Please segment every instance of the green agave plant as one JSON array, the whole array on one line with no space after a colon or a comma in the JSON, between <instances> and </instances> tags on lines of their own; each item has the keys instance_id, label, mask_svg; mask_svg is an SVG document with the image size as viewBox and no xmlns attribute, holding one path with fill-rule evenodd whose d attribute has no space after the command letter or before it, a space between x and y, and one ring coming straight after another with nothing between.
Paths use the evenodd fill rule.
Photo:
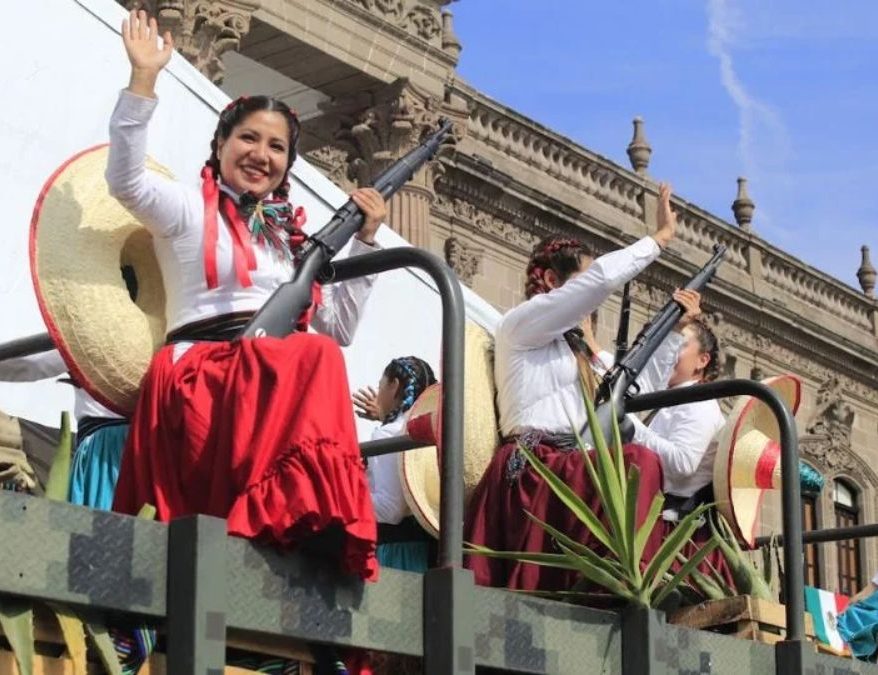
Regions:
<instances>
[{"instance_id":1,"label":"green agave plant","mask_svg":"<svg viewBox=\"0 0 878 675\"><path fill-rule=\"evenodd\" d=\"M104 626L94 623L85 624L71 609L54 604L48 604L59 625L75 675L86 675L87 669L86 650L86 631L91 638L92 643L106 671L111 675L121 675L122 671L114 646ZM35 652L34 637L34 603L25 601L0 598L0 626L11 647L21 675L31 675L34 671ZM58 501L67 501L72 451L72 436L68 412L62 412L60 440L53 460L46 486L46 497Z\"/></svg>"},{"instance_id":2,"label":"green agave plant","mask_svg":"<svg viewBox=\"0 0 878 675\"><path fill-rule=\"evenodd\" d=\"M568 486L551 471L527 447L518 447L533 468L547 483L554 493L587 528L592 537L606 549L606 555L601 555L529 513L528 517L538 524L554 539L561 553L538 553L495 551L486 547L469 545L468 553L515 560L576 571L586 580L635 605L649 607L658 607L683 584L718 544L715 540L709 541L687 561L681 552L700 525L702 516L710 505L702 505L682 519L650 560L644 562L643 554L649 536L661 516L664 496L656 495L642 524L638 527L636 522L637 498L640 476L637 466L630 466L626 474L619 428L615 420L613 426L613 448L609 447L599 427L591 401L585 397L590 427L594 432L594 457L587 449L581 438L577 435L578 446L585 459L584 464L602 505L603 519ZM568 593L550 594L565 599L576 594ZM676 571L671 570L675 561L680 561Z\"/></svg>"}]
</instances>

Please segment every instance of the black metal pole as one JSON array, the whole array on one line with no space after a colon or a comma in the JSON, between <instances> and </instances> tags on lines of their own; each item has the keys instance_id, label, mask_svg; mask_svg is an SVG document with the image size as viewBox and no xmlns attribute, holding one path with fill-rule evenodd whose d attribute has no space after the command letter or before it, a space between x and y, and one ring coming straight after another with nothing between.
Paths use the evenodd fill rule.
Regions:
<instances>
[{"instance_id":1,"label":"black metal pole","mask_svg":"<svg viewBox=\"0 0 878 675\"><path fill-rule=\"evenodd\" d=\"M404 247L348 258L334 263L334 279L340 280L401 267L417 267L427 272L435 282L441 298L443 311L441 363L442 401L442 444L440 530L438 567L427 570L423 577L423 625L424 647L423 659L425 675L474 675L475 591L472 572L462 568L463 520L463 445L464 305L459 283L450 268L437 256L415 248Z\"/></svg>"},{"instance_id":2,"label":"black metal pole","mask_svg":"<svg viewBox=\"0 0 878 675\"><path fill-rule=\"evenodd\" d=\"M442 303L442 334L441 371L442 393L442 441L443 445L440 522L439 566L462 567L463 523L463 422L464 324L465 320L463 296L455 275L442 259L431 253L412 247L400 247L343 259L332 263L331 280L339 281L404 267L412 267L422 269L429 274L437 286Z\"/></svg>"},{"instance_id":3,"label":"black metal pole","mask_svg":"<svg viewBox=\"0 0 878 675\"><path fill-rule=\"evenodd\" d=\"M822 529L818 530L804 531L801 538L802 544L829 542L878 536L878 524L870 524L848 527ZM760 537L755 539L755 546L760 547L769 545L773 539L781 547L784 543L784 534Z\"/></svg>"},{"instance_id":4,"label":"black metal pole","mask_svg":"<svg viewBox=\"0 0 878 675\"><path fill-rule=\"evenodd\" d=\"M0 344L0 361L27 356L38 353L48 351L56 347L48 333L43 333L16 339Z\"/></svg>"},{"instance_id":5,"label":"black metal pole","mask_svg":"<svg viewBox=\"0 0 878 675\"><path fill-rule=\"evenodd\" d=\"M802 537L801 502L797 433L794 418L777 393L762 383L750 380L737 379L709 383L651 393L633 397L626 402L626 412L635 412L730 396L749 395L760 399L770 408L778 422L780 434L782 478L782 518L784 535L793 541L800 541ZM784 547L787 641L801 641L805 640L804 627L804 573L803 554L800 547Z\"/></svg>"},{"instance_id":6,"label":"black metal pole","mask_svg":"<svg viewBox=\"0 0 878 675\"><path fill-rule=\"evenodd\" d=\"M419 448L424 447L424 443L414 440L407 436L399 436L372 441L368 441L360 444L361 456L366 458L406 451Z\"/></svg>"}]
</instances>

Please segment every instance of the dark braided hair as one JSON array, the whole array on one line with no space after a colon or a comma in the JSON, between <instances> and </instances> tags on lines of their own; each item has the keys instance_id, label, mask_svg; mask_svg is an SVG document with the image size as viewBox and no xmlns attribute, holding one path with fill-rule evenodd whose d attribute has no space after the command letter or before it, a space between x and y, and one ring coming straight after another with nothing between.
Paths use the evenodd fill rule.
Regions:
<instances>
[{"instance_id":1,"label":"dark braided hair","mask_svg":"<svg viewBox=\"0 0 878 675\"><path fill-rule=\"evenodd\" d=\"M383 375L388 381L396 380L401 384L397 395L398 405L385 416L383 423L391 422L400 414L409 410L417 398L429 386L436 383L436 378L430 365L418 357L411 356L393 359L385 369Z\"/></svg>"},{"instance_id":2,"label":"dark braided hair","mask_svg":"<svg viewBox=\"0 0 878 675\"><path fill-rule=\"evenodd\" d=\"M213 173L213 179L217 180L220 176L220 165L218 157L219 140L227 140L231 135L235 127L242 123L250 114L261 111L278 112L282 114L287 121L289 130L288 159L284 180L279 187L275 189L273 196L288 200L290 187L289 180L289 172L297 156L296 150L300 132L300 124L296 114L285 102L266 96L249 96L236 98L220 114L217 126L211 144L211 154L204 165Z\"/></svg>"},{"instance_id":3,"label":"dark braided hair","mask_svg":"<svg viewBox=\"0 0 878 675\"><path fill-rule=\"evenodd\" d=\"M545 271L552 269L562 284L580 269L583 258L594 258L594 251L590 246L576 239L557 237L549 237L539 242L533 250L526 269L525 295L528 299L538 294L547 292L551 290L546 284L544 278Z\"/></svg>"},{"instance_id":4,"label":"dark braided hair","mask_svg":"<svg viewBox=\"0 0 878 675\"><path fill-rule=\"evenodd\" d=\"M719 359L720 355L718 339L712 330L702 318L699 317L688 320L683 327L689 327L694 331L699 343L699 353L707 354L709 358L708 362L704 368L702 374L702 381L709 382L716 380L719 376L720 372L720 366Z\"/></svg>"}]
</instances>

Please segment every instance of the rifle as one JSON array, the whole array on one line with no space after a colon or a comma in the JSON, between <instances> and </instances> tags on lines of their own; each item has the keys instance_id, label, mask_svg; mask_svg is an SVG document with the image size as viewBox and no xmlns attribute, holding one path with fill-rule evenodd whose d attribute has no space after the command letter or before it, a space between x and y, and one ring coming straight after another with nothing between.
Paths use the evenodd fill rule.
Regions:
<instances>
[{"instance_id":1,"label":"rifle","mask_svg":"<svg viewBox=\"0 0 878 675\"><path fill-rule=\"evenodd\" d=\"M251 319L241 332L241 337L260 337L265 336L284 337L295 330L295 322L310 305L312 284L332 257L361 229L365 217L353 201L349 200L333 216L327 225L315 234L309 237L297 262L291 281L284 283L276 289L266 303ZM398 160L375 179L372 186L387 200L400 189L438 150L441 142L451 129L451 121L442 119L438 129L417 147Z\"/></svg>"},{"instance_id":2,"label":"rifle","mask_svg":"<svg viewBox=\"0 0 878 675\"><path fill-rule=\"evenodd\" d=\"M596 418L606 440L612 438L612 416L614 412L620 425L623 441L630 440L633 428L629 421L626 425L625 401L630 389L634 388L636 393L636 379L661 343L673 329L683 314L683 308L672 299L660 311L657 316L643 327L628 352L605 375L596 393ZM701 292L713 278L726 252L726 245L716 244L712 257L683 288ZM594 447L594 440L587 423L581 434L584 441Z\"/></svg>"},{"instance_id":3,"label":"rifle","mask_svg":"<svg viewBox=\"0 0 878 675\"><path fill-rule=\"evenodd\" d=\"M619 323L615 343L615 352L614 363L620 362L628 351L628 341L630 317L630 282L626 282L623 288L620 311Z\"/></svg>"}]
</instances>

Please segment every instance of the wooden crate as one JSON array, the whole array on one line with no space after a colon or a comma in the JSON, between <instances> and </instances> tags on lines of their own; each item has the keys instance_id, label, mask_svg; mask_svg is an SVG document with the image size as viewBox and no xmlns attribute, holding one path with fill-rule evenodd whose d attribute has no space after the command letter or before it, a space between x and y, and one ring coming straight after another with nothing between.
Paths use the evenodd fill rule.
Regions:
<instances>
[{"instance_id":1,"label":"wooden crate","mask_svg":"<svg viewBox=\"0 0 878 675\"><path fill-rule=\"evenodd\" d=\"M715 631L741 638L772 644L785 638L786 628L785 606L749 596L737 596L729 598L709 601L693 606L682 608L668 615L668 622L693 628ZM813 621L809 613L805 613L805 635L813 641L814 637Z\"/></svg>"},{"instance_id":2,"label":"wooden crate","mask_svg":"<svg viewBox=\"0 0 878 675\"><path fill-rule=\"evenodd\" d=\"M36 644L36 653L34 661L34 675L73 675L73 661L65 656L66 648L60 629L56 621L44 607L37 606L35 610L34 625L34 640ZM301 664L301 675L312 675L313 658L307 646L301 642L277 637L263 637L244 631L228 631L226 646L265 655L298 660ZM155 653L140 671L139 675L166 675L165 654ZM0 646L0 675L18 675L19 671L12 652ZM227 666L224 675L250 675L256 671ZM87 675L100 675L105 671L100 664L89 662ZM0 628L0 638L4 637Z\"/></svg>"}]
</instances>

